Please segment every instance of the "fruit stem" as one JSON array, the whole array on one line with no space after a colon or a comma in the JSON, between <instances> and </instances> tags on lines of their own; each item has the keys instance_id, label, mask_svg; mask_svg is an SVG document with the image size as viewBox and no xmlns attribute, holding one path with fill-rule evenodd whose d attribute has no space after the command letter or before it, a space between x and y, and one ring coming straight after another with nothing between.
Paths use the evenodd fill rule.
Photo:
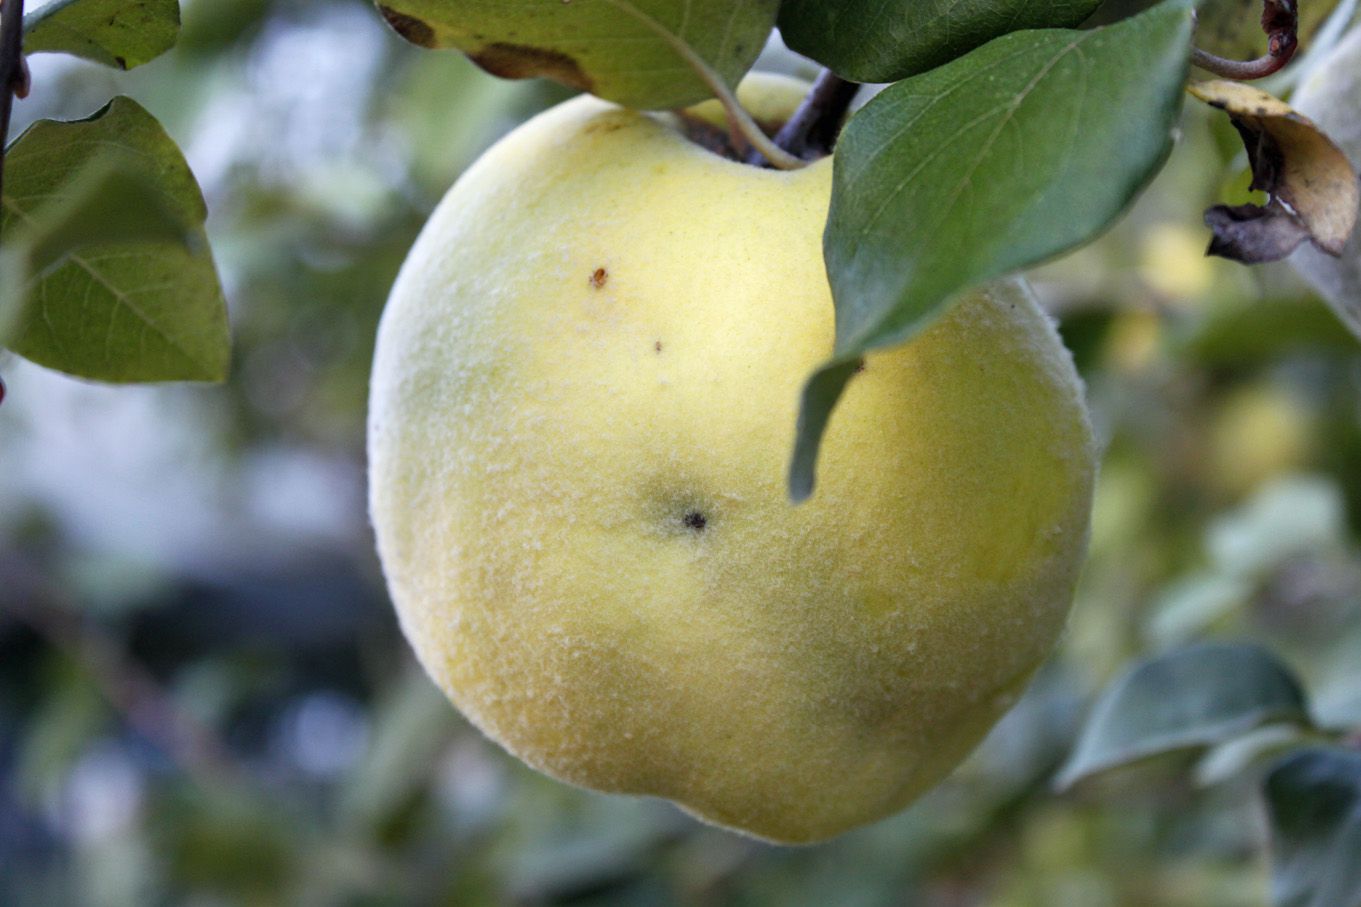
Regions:
<instances>
[{"instance_id":1,"label":"fruit stem","mask_svg":"<svg viewBox=\"0 0 1361 907\"><path fill-rule=\"evenodd\" d=\"M4 154L8 138L14 96L25 97L28 92L28 71L23 59L22 50L24 0L0 0L0 58L0 196L3 191Z\"/></svg>"},{"instance_id":2,"label":"fruit stem","mask_svg":"<svg viewBox=\"0 0 1361 907\"><path fill-rule=\"evenodd\" d=\"M726 111L730 130L734 137L740 136L756 151L760 152L775 168L790 170L802 168L806 162L786 152L772 141L739 102L724 80L690 45L671 30L632 3L625 0L605 0L617 9L633 17L663 40L682 59L710 90Z\"/></svg>"},{"instance_id":3,"label":"fruit stem","mask_svg":"<svg viewBox=\"0 0 1361 907\"><path fill-rule=\"evenodd\" d=\"M861 84L844 79L828 69L824 69L799 108L774 138L775 143L790 154L805 160L825 155L832 150L845 119L849 106L858 92Z\"/></svg>"},{"instance_id":4,"label":"fruit stem","mask_svg":"<svg viewBox=\"0 0 1361 907\"><path fill-rule=\"evenodd\" d=\"M807 162L787 152L768 136L745 109L720 77L696 56L695 60L703 69L700 73L724 109L727 116L730 131L736 140L744 141L751 149L750 155L767 159L776 169L793 170L806 166Z\"/></svg>"},{"instance_id":5,"label":"fruit stem","mask_svg":"<svg viewBox=\"0 0 1361 907\"><path fill-rule=\"evenodd\" d=\"M1248 61L1229 60L1196 47L1192 47L1192 62L1197 66L1221 77L1243 81L1261 79L1273 74L1290 62L1298 46L1298 8L1296 0L1264 0L1261 25L1268 38L1268 52L1264 56Z\"/></svg>"}]
</instances>

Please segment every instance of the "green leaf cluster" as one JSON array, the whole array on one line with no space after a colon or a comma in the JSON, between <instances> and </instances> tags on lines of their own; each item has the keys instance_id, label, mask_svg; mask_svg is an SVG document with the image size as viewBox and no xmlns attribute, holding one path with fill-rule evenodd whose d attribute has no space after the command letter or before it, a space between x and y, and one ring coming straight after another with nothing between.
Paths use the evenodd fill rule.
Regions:
<instances>
[{"instance_id":1,"label":"green leaf cluster","mask_svg":"<svg viewBox=\"0 0 1361 907\"><path fill-rule=\"evenodd\" d=\"M1087 777L1147 758L1175 751L1204 749L1247 733L1269 723L1288 723L1310 727L1305 693L1293 673L1266 650L1256 646L1206 643L1190 646L1138 664L1109 686L1089 717L1072 755L1055 780L1061 790Z\"/></svg>"},{"instance_id":2,"label":"green leaf cluster","mask_svg":"<svg viewBox=\"0 0 1361 907\"><path fill-rule=\"evenodd\" d=\"M1176 753L1207 753L1215 746L1219 762L1235 763L1287 745L1295 747L1269 767L1262 786L1269 816L1274 849L1273 896L1278 907L1352 907L1361 902L1361 753L1335 745L1299 744L1331 735L1311 717L1307 695L1293 671L1266 649L1250 644L1200 643L1141 661L1108 687L1091 712L1068 761L1056 777L1056 786L1063 790L1083 779L1153 757Z\"/></svg>"}]
</instances>

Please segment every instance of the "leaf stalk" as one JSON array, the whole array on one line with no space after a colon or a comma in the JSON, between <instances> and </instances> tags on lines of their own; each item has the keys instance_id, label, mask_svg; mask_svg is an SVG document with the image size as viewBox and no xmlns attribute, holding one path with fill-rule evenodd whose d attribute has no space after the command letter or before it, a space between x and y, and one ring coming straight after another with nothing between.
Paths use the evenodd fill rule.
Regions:
<instances>
[{"instance_id":1,"label":"leaf stalk","mask_svg":"<svg viewBox=\"0 0 1361 907\"><path fill-rule=\"evenodd\" d=\"M1223 78L1244 81L1261 79L1276 73L1290 62L1298 46L1298 6L1296 0L1264 0L1261 26L1268 39L1268 52L1255 60L1239 61L1223 58L1197 47L1192 47L1192 62L1197 66Z\"/></svg>"}]
</instances>

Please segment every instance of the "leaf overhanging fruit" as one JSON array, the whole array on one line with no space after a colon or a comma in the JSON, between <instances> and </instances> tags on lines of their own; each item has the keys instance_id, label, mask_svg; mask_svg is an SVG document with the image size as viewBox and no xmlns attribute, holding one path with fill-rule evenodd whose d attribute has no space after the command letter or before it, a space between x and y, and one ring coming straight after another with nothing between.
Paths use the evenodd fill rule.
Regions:
<instances>
[{"instance_id":1,"label":"leaf overhanging fruit","mask_svg":"<svg viewBox=\"0 0 1361 907\"><path fill-rule=\"evenodd\" d=\"M836 305L837 339L834 356L806 384L789 478L790 495L797 502L811 494L821 432L852 371L845 366L874 349L905 342L936 319L962 291L1053 258L1088 242L1111 225L1156 174L1169 153L1187 71L1192 24L1189 0L1168 0L1152 10L1103 29L1013 32L934 70L890 86L852 118L837 149L835 187L824 247Z\"/></svg>"}]
</instances>

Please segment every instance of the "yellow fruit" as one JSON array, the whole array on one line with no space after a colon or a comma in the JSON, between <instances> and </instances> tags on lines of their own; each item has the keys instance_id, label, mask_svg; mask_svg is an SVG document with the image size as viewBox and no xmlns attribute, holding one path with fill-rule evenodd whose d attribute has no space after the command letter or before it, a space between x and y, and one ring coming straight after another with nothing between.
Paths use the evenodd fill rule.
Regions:
<instances>
[{"instance_id":1,"label":"yellow fruit","mask_svg":"<svg viewBox=\"0 0 1361 907\"><path fill-rule=\"evenodd\" d=\"M832 419L813 500L791 506L784 483L802 381L831 351L834 315L820 245L830 192L830 160L790 174L746 166L708 152L681 135L672 116L640 114L582 97L530 121L494 147L450 191L411 252L383 316L374 366L369 431L371 510L383 565L405 631L425 668L472 722L514 754L552 776L596 789L668 797L702 819L779 842L815 841L897 811L949 772L1015 699L1061 633L1087 532L1095 454L1077 376L1051 325L1019 281L973 295L909 346L871 358ZM787 117L807 86L762 76L746 83L742 101L765 121Z\"/></svg>"}]
</instances>

